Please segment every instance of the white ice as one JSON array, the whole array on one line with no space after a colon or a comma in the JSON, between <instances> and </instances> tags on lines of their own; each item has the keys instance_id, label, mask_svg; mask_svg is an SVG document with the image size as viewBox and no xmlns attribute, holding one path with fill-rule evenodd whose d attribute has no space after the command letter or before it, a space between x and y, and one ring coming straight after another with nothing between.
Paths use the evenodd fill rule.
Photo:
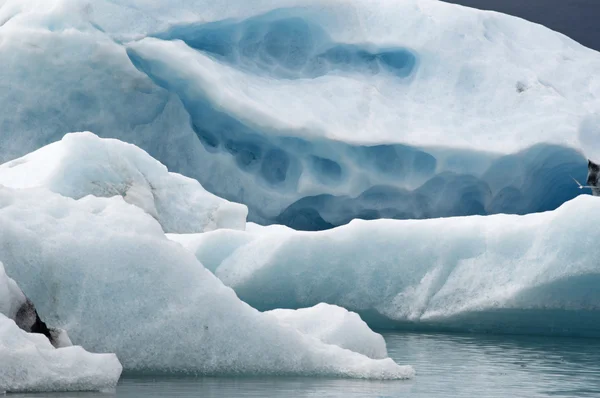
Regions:
<instances>
[{"instance_id":1,"label":"white ice","mask_svg":"<svg viewBox=\"0 0 600 398\"><path fill-rule=\"evenodd\" d=\"M41 187L16 189L0 186L0 260L34 303L46 322L68 330L72 341L92 351L116 353L125 370L154 373L185 373L199 375L309 375L401 380L413 375L412 367L398 365L391 358L373 359L328 343L281 323L271 315L263 314L239 300L233 290L225 286L190 253L178 244L167 239L160 224L141 207L127 203L120 194L108 198L85 196L77 200L57 194ZM81 152L82 145L50 145L31 157L33 160L40 156L48 165L61 164L61 159L77 159L61 170L63 189L70 191L78 188L91 153ZM115 181L113 167L93 167L93 181ZM97 143L92 148L102 148L103 142L90 134L69 135L64 141L74 143L80 140ZM138 152L133 147L119 152L122 165L138 162ZM0 169L5 182L12 169L7 166ZM105 144L117 149L121 144L113 140ZM80 180L68 177L83 174ZM73 150L82 156L65 153ZM62 147L66 152L55 150Z\"/></svg>"},{"instance_id":2,"label":"white ice","mask_svg":"<svg viewBox=\"0 0 600 398\"><path fill-rule=\"evenodd\" d=\"M7 392L40 392L63 391L97 391L115 388L123 368L114 354L92 354L77 346L55 349L44 335L27 333L17 327L14 321L0 313L0 357L2 361L0 368L0 391Z\"/></svg>"},{"instance_id":3,"label":"white ice","mask_svg":"<svg viewBox=\"0 0 600 398\"><path fill-rule=\"evenodd\" d=\"M290 309L280 309L272 310L265 313L275 317L282 324L298 329L301 333L316 337L325 343L335 345L364 355L371 358L380 359L388 357L385 340L381 335L372 331L359 315L338 306L322 303L313 307L294 310Z\"/></svg>"},{"instance_id":4,"label":"white ice","mask_svg":"<svg viewBox=\"0 0 600 398\"><path fill-rule=\"evenodd\" d=\"M0 185L17 188L43 187L59 194L76 199L91 195L98 197L122 196L126 202L137 206L156 219L166 232L202 232L220 228L245 229L247 208L243 205L227 201L207 192L197 181L175 173L169 173L165 167L145 152L136 146L112 139L101 139L92 133L88 133L68 134L60 141L53 143L23 157L0 166Z\"/></svg>"},{"instance_id":5,"label":"white ice","mask_svg":"<svg viewBox=\"0 0 600 398\"><path fill-rule=\"evenodd\" d=\"M13 320L19 309L26 301L26 297L15 281L6 275L3 264L0 262L0 313Z\"/></svg>"},{"instance_id":6,"label":"white ice","mask_svg":"<svg viewBox=\"0 0 600 398\"><path fill-rule=\"evenodd\" d=\"M56 349L45 336L26 332L20 329L13 320L17 310L26 300L25 296L14 280L7 276L1 262L0 265L0 392L94 391L115 388L123 368L114 354L94 354L87 352L81 347L72 346Z\"/></svg>"},{"instance_id":7,"label":"white ice","mask_svg":"<svg viewBox=\"0 0 600 398\"><path fill-rule=\"evenodd\" d=\"M27 298L15 281L6 275L3 264L0 261L0 313L12 320L16 321L18 313L22 306L27 303ZM58 328L54 328L50 324L49 328L49 332L54 340L52 343L56 348L69 347L73 345L66 330ZM30 327L28 324L31 321L22 319L21 322Z\"/></svg>"},{"instance_id":8,"label":"white ice","mask_svg":"<svg viewBox=\"0 0 600 398\"><path fill-rule=\"evenodd\" d=\"M249 206L251 220L264 223L282 223L305 229L322 229L347 223L351 218L425 218L474 214L521 213L551 210L580 193L570 177L585 179L585 155L593 157L597 151L586 121L600 110L599 54L542 26L501 14L470 9L433 0L284 0L231 1L69 0L5 0L0 3L0 58L0 91L7 93L0 106L0 161L14 159L62 137L65 132L91 130L103 137L116 137L142 147L171 170L197 179L209 192Z\"/></svg>"},{"instance_id":9,"label":"white ice","mask_svg":"<svg viewBox=\"0 0 600 398\"><path fill-rule=\"evenodd\" d=\"M597 285L600 280L599 246L600 200L586 194L567 203L555 211L523 216L506 215L462 217L441 219L398 221L393 220L355 221L346 226L323 232L301 232L279 227L250 227L247 232L225 230L177 238L226 284L234 289L241 299L260 309L308 307L324 301L359 313L373 325L437 330L484 331L506 333L558 334L581 336L600 336L600 325L597 314L600 304Z\"/></svg>"}]
</instances>

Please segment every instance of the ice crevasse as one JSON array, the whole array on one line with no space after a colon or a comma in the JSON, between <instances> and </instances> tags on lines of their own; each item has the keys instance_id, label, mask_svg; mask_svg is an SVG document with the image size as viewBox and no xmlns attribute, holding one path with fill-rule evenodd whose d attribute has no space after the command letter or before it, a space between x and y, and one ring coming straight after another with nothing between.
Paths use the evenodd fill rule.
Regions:
<instances>
[{"instance_id":1,"label":"ice crevasse","mask_svg":"<svg viewBox=\"0 0 600 398\"><path fill-rule=\"evenodd\" d=\"M25 1L5 0L0 3L0 89L8 94L0 111L0 160L10 161L62 137L65 132L89 130L138 145L175 172L197 179L207 190L219 196L248 206L249 220L264 224L277 223L311 231L346 224L354 218L425 218L502 213L522 214L555 209L580 193L570 177L585 180L585 157L597 157L596 138L599 134L593 122L600 111L600 83L595 72L600 68L600 55L545 27L501 14L470 9L433 0L370 1L268 0L245 2L116 0L91 2L80 0Z\"/></svg>"},{"instance_id":2,"label":"ice crevasse","mask_svg":"<svg viewBox=\"0 0 600 398\"><path fill-rule=\"evenodd\" d=\"M400 366L388 357L382 337L371 331L359 317L337 307L323 305L292 316L274 313L264 314L244 303L182 246L166 238L161 217L176 214L183 208L195 211L194 201L206 204L218 200L182 176L169 174L143 151L117 140L101 139L91 133L69 134L62 140L0 167L0 260L48 323L67 330L73 342L93 352L115 352L125 372L151 374L234 375L300 375L385 379L411 378L415 371L409 366ZM114 190L128 181L176 187L178 183L190 203L181 208L177 200L164 202L166 207L154 214L147 209L150 201L128 200L128 190ZM339 318L337 331L318 323L334 317ZM105 162L106 152L120 155L120 162ZM47 164L46 174L30 172L41 168ZM353 337L346 336L350 328L358 333Z\"/></svg>"}]
</instances>

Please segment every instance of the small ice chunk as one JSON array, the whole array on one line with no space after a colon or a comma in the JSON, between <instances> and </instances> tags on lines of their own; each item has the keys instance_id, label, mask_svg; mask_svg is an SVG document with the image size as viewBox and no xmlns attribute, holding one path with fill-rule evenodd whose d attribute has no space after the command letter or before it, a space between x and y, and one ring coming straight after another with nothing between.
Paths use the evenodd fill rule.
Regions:
<instances>
[{"instance_id":1,"label":"small ice chunk","mask_svg":"<svg viewBox=\"0 0 600 398\"><path fill-rule=\"evenodd\" d=\"M265 312L275 317L280 323L297 329L302 333L315 337L327 344L331 344L360 353L370 358L381 359L388 357L385 341L381 335L372 331L359 315L338 306L322 303L313 307L295 310L287 309L278 309Z\"/></svg>"},{"instance_id":2,"label":"small ice chunk","mask_svg":"<svg viewBox=\"0 0 600 398\"><path fill-rule=\"evenodd\" d=\"M114 354L92 354L77 346L55 349L44 335L28 333L20 329L13 321L0 313L0 391L11 392L89 391L96 391L114 388L118 381L123 368Z\"/></svg>"}]
</instances>

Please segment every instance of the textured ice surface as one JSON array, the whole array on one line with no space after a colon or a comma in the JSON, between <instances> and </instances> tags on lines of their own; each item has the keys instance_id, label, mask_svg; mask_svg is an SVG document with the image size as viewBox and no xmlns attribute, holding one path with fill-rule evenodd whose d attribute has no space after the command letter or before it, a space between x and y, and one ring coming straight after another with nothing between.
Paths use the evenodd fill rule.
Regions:
<instances>
[{"instance_id":1,"label":"textured ice surface","mask_svg":"<svg viewBox=\"0 0 600 398\"><path fill-rule=\"evenodd\" d=\"M227 374L313 375L384 379L400 379L412 376L413 368L398 365L390 359L375 359L332 345L280 323L271 316L260 313L238 299L234 292L203 267L194 256L178 244L167 239L159 223L140 208L126 203L121 196L102 198L89 196L76 200L39 188L13 189L0 186L0 259L50 324L67 329L74 343L93 351L116 353L126 371L152 373Z\"/></svg>"},{"instance_id":2,"label":"textured ice surface","mask_svg":"<svg viewBox=\"0 0 600 398\"><path fill-rule=\"evenodd\" d=\"M17 188L43 187L62 195L77 199L90 195L101 197L122 196L126 202L137 206L156 219L166 232L202 232L220 228L245 229L247 209L244 205L232 203L208 193L197 181L178 174L168 172L164 166L136 146L112 139L101 139L89 133L68 134L62 140L49 145L23 157L0 166L0 185Z\"/></svg>"},{"instance_id":3,"label":"textured ice surface","mask_svg":"<svg viewBox=\"0 0 600 398\"><path fill-rule=\"evenodd\" d=\"M121 373L122 367L114 354L90 354L80 347L64 347L56 350L44 335L25 332L18 327L14 320L17 312L27 299L14 280L7 276L0 262L0 392L47 391L88 391L106 389L115 387ZM65 333L64 338L68 339Z\"/></svg>"},{"instance_id":4,"label":"textured ice surface","mask_svg":"<svg viewBox=\"0 0 600 398\"><path fill-rule=\"evenodd\" d=\"M6 0L0 3L0 90L5 94L0 107L0 161L13 159L62 137L65 132L90 130L103 137L116 137L140 146L172 170L197 179L206 189L222 197L248 205L250 219L262 223L281 223L303 229L326 229L356 218L426 218L457 215L534 212L553 209L580 193L569 176L585 180L585 159L580 151L597 152L578 132L589 131L584 122L600 111L599 54L543 27L497 13L483 12L430 0L376 1L273 0L191 1L107 0Z\"/></svg>"},{"instance_id":5,"label":"textured ice surface","mask_svg":"<svg viewBox=\"0 0 600 398\"><path fill-rule=\"evenodd\" d=\"M43 334L47 337L52 345L57 348L68 347L73 345L66 331L62 329L54 328L45 324L37 312L34 305L25 295L18 286L15 281L6 275L3 264L0 262L0 313L12 320L17 324L17 326L26 332Z\"/></svg>"},{"instance_id":6,"label":"textured ice surface","mask_svg":"<svg viewBox=\"0 0 600 398\"><path fill-rule=\"evenodd\" d=\"M3 264L0 262L0 313L11 319L14 319L19 309L26 301L26 297L15 281L6 275Z\"/></svg>"},{"instance_id":7,"label":"textured ice surface","mask_svg":"<svg viewBox=\"0 0 600 398\"><path fill-rule=\"evenodd\" d=\"M379 359L388 357L385 341L381 335L373 332L361 318L355 313L350 312L341 307L322 303L313 307L294 310L288 309L278 309L269 311L266 313L275 316L280 323L297 329L302 333L313 336L327 344L331 344L360 353L371 358Z\"/></svg>"},{"instance_id":8,"label":"textured ice surface","mask_svg":"<svg viewBox=\"0 0 600 398\"><path fill-rule=\"evenodd\" d=\"M27 333L17 327L14 321L0 313L0 356L1 360L0 373L0 392L19 392L82 391L92 391L115 388L123 368L114 354L92 354L77 346L55 349L43 335Z\"/></svg>"},{"instance_id":9,"label":"textured ice surface","mask_svg":"<svg viewBox=\"0 0 600 398\"><path fill-rule=\"evenodd\" d=\"M568 202L555 211L524 216L502 215L483 217L478 216L427 220L393 220L355 221L345 226L323 232L300 232L278 227L251 227L246 231L218 231L186 237L184 244L226 284L234 288L241 299L260 309L308 307L321 302L335 304L359 313L372 326L412 329L474 331L583 336L600 336L600 298L597 287L600 277L599 247L600 198L585 195Z\"/></svg>"}]
</instances>

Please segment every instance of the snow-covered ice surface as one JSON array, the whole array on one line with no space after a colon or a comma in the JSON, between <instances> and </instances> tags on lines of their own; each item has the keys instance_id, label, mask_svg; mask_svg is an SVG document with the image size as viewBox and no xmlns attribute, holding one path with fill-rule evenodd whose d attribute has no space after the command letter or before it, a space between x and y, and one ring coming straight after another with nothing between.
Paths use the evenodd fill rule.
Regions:
<instances>
[{"instance_id":1,"label":"snow-covered ice surface","mask_svg":"<svg viewBox=\"0 0 600 398\"><path fill-rule=\"evenodd\" d=\"M523 216L507 215L481 216L425 220L389 220L357 221L329 231L301 232L277 226L266 227L249 226L247 232L223 230L181 237L171 236L190 250L227 285L232 287L242 300L261 310L308 307L323 302L338 305L358 313L372 326L417 330L441 330L581 336L600 337L600 295L597 287L600 282L600 198L585 195L568 202L555 211Z\"/></svg>"},{"instance_id":2,"label":"snow-covered ice surface","mask_svg":"<svg viewBox=\"0 0 600 398\"><path fill-rule=\"evenodd\" d=\"M27 299L15 281L6 275L3 265L0 262L0 392L49 391L93 391L115 388L123 368L114 354L92 354L79 347L73 346L56 349L44 335L25 332L18 327L14 320L16 313Z\"/></svg>"},{"instance_id":3,"label":"snow-covered ice surface","mask_svg":"<svg viewBox=\"0 0 600 398\"><path fill-rule=\"evenodd\" d=\"M169 173L165 167L145 152L136 146L112 139L102 139L89 133L68 134L60 141L53 143L25 156L0 166L0 184L8 187L21 188L43 187L62 195L77 199L90 195L101 197L122 196L126 202L137 206L156 219L166 232L177 233L203 232L220 228L245 229L247 210L246 206L224 200L209 193L195 180L173 173Z\"/></svg>"},{"instance_id":4,"label":"snow-covered ice surface","mask_svg":"<svg viewBox=\"0 0 600 398\"><path fill-rule=\"evenodd\" d=\"M350 312L341 307L322 303L313 307L294 310L288 309L277 309L266 312L276 318L280 323L296 328L302 333L314 336L325 343L334 345L357 352L371 358L379 359L388 357L385 341L381 335L372 331L364 321L355 313Z\"/></svg>"},{"instance_id":5,"label":"snow-covered ice surface","mask_svg":"<svg viewBox=\"0 0 600 398\"><path fill-rule=\"evenodd\" d=\"M149 373L179 373L209 375L250 375L254 374L327 376L380 379L401 379L411 377L414 370L409 366L400 366L390 359L374 359L324 342L318 338L281 323L271 315L263 314L239 300L235 293L201 265L193 255L178 244L167 239L160 224L140 207L129 204L119 195L103 199L89 195L77 200L38 187L16 189L0 186L0 258L9 273L28 294L48 323L68 330L73 342L91 351L116 353L125 371ZM115 181L112 167L85 169L85 156L62 171L62 181L79 186L76 177L83 170L90 172L85 177L95 181ZM41 155L51 166L71 157L51 146L31 156L32 161ZM80 139L101 143L96 137L87 134L67 136L65 143ZM136 150L120 152L126 165L137 159ZM81 150L81 145L67 146L66 150ZM110 141L114 147L121 144Z\"/></svg>"},{"instance_id":6,"label":"snow-covered ice surface","mask_svg":"<svg viewBox=\"0 0 600 398\"><path fill-rule=\"evenodd\" d=\"M191 1L109 0L4 0L0 2L0 90L5 94L0 107L0 161L15 159L63 136L65 132L90 130L103 137L116 137L140 146L172 170L196 179L211 193L249 206L249 219L262 223L280 223L303 229L323 229L347 223L354 218L426 218L457 215L534 212L553 209L580 193L570 176L585 180L585 157L599 156L587 121L600 112L600 55L557 33L517 18L456 6L433 0L273 0Z\"/></svg>"}]
</instances>

